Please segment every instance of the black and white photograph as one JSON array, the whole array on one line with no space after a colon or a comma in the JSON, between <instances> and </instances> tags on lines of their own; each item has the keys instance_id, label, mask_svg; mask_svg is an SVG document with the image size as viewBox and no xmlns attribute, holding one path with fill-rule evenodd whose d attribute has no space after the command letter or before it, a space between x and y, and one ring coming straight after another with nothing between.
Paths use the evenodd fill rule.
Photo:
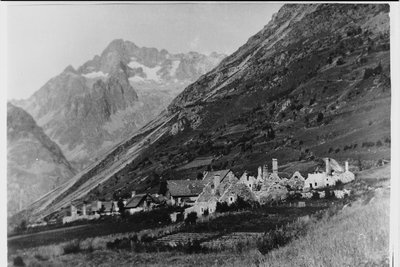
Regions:
<instances>
[{"instance_id":1,"label":"black and white photograph","mask_svg":"<svg viewBox=\"0 0 400 267\"><path fill-rule=\"evenodd\" d=\"M400 259L395 257L394 227L392 173L397 176L400 165L392 162L393 123L397 116L391 91L400 69L393 68L397 47L393 44L395 30L398 38L398 3L380 2L93 2L11 2L1 6L6 15L2 43L6 48L2 67L6 74L3 102L5 122L3 210L4 216L4 266L311 266L395 266Z\"/></svg>"}]
</instances>

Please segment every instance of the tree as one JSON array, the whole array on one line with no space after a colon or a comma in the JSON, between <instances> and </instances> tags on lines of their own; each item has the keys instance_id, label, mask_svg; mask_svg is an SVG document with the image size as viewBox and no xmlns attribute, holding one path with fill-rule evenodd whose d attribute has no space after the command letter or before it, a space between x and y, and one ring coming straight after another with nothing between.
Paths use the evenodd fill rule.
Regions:
<instances>
[{"instance_id":1,"label":"tree","mask_svg":"<svg viewBox=\"0 0 400 267\"><path fill-rule=\"evenodd\" d=\"M18 226L17 226L15 230L18 232L23 231L25 231L27 228L27 224L26 220L22 220Z\"/></svg>"},{"instance_id":2,"label":"tree","mask_svg":"<svg viewBox=\"0 0 400 267\"><path fill-rule=\"evenodd\" d=\"M324 190L325 194L325 198L328 199L333 199L335 196L333 192L328 189L326 189Z\"/></svg>"},{"instance_id":3,"label":"tree","mask_svg":"<svg viewBox=\"0 0 400 267\"><path fill-rule=\"evenodd\" d=\"M216 212L225 212L229 211L229 207L227 203L225 202L217 202L216 208Z\"/></svg>"},{"instance_id":4,"label":"tree","mask_svg":"<svg viewBox=\"0 0 400 267\"><path fill-rule=\"evenodd\" d=\"M318 112L317 120L318 124L320 122L322 122L322 121L324 117L324 116L322 112L320 112L319 114Z\"/></svg>"},{"instance_id":5,"label":"tree","mask_svg":"<svg viewBox=\"0 0 400 267\"><path fill-rule=\"evenodd\" d=\"M268 138L270 139L274 139L275 137L275 132L272 127L269 127L267 134Z\"/></svg>"},{"instance_id":6,"label":"tree","mask_svg":"<svg viewBox=\"0 0 400 267\"><path fill-rule=\"evenodd\" d=\"M234 205L238 210L250 208L251 206L251 204L243 199L241 196L238 196L235 203L234 204Z\"/></svg>"},{"instance_id":7,"label":"tree","mask_svg":"<svg viewBox=\"0 0 400 267\"><path fill-rule=\"evenodd\" d=\"M185 223L188 224L195 224L197 220L197 213L195 212L190 212L187 216L186 220L185 218Z\"/></svg>"},{"instance_id":8,"label":"tree","mask_svg":"<svg viewBox=\"0 0 400 267\"><path fill-rule=\"evenodd\" d=\"M314 191L312 195L312 199L316 200L319 199L320 199L320 197L318 191Z\"/></svg>"},{"instance_id":9,"label":"tree","mask_svg":"<svg viewBox=\"0 0 400 267\"><path fill-rule=\"evenodd\" d=\"M105 212L105 207L103 204L99 210L99 212L100 214Z\"/></svg>"},{"instance_id":10,"label":"tree","mask_svg":"<svg viewBox=\"0 0 400 267\"><path fill-rule=\"evenodd\" d=\"M120 198L117 203L118 209L119 209L119 213L123 216L125 215L124 208L125 208L122 198Z\"/></svg>"},{"instance_id":11,"label":"tree","mask_svg":"<svg viewBox=\"0 0 400 267\"><path fill-rule=\"evenodd\" d=\"M160 177L155 171L154 173L153 171L152 176L150 181L151 187L153 187L159 184L160 182Z\"/></svg>"},{"instance_id":12,"label":"tree","mask_svg":"<svg viewBox=\"0 0 400 267\"><path fill-rule=\"evenodd\" d=\"M209 215L209 211L210 210L206 209L203 214L203 216L208 216Z\"/></svg>"},{"instance_id":13,"label":"tree","mask_svg":"<svg viewBox=\"0 0 400 267\"><path fill-rule=\"evenodd\" d=\"M202 180L203 178L203 173L199 172L197 175L197 180Z\"/></svg>"},{"instance_id":14,"label":"tree","mask_svg":"<svg viewBox=\"0 0 400 267\"><path fill-rule=\"evenodd\" d=\"M162 179L160 183L160 185L159 189L158 194L164 195L165 196L168 190L167 181L164 179Z\"/></svg>"}]
</instances>

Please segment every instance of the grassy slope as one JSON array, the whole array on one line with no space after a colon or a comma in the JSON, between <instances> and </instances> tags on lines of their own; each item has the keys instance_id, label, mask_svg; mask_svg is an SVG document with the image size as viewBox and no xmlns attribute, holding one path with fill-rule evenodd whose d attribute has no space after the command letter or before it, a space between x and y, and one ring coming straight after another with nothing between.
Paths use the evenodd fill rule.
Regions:
<instances>
[{"instance_id":1,"label":"grassy slope","mask_svg":"<svg viewBox=\"0 0 400 267\"><path fill-rule=\"evenodd\" d=\"M268 254L263 261L263 265L268 266L348 266L373 265L382 266L385 262L388 263L389 255L389 198L383 198L365 206L359 205L345 209L339 214L328 221L324 220L316 224L314 229L307 234L304 238L294 241L288 245Z\"/></svg>"}]
</instances>

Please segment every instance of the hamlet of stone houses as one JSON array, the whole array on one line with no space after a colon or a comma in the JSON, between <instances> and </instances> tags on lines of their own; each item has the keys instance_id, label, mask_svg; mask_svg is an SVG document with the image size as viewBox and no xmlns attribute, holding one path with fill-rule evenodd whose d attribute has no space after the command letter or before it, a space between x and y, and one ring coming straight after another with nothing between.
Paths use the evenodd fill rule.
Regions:
<instances>
[{"instance_id":1,"label":"hamlet of stone houses","mask_svg":"<svg viewBox=\"0 0 400 267\"><path fill-rule=\"evenodd\" d=\"M345 184L353 181L355 177L349 169L348 161L344 161L344 168L335 160L331 158L325 158L325 171L317 170L313 173L308 173L305 179L298 170L292 174L279 172L278 159L272 159L272 169L268 172L268 164L258 167L258 176L251 176L245 170L239 179L230 169L204 172L201 179L192 178L185 180L167 180L167 191L164 195L145 193L137 194L134 190L129 198L118 200L123 202L119 206L117 201L113 200L105 201L98 200L91 203L71 203L69 208L64 209L62 220L63 224L79 220L95 220L103 216L118 216L126 212L130 214L143 211L149 211L164 205L188 207L181 213L170 213L171 221L175 222L179 217L186 219L188 214L194 212L198 217L215 213L218 203L224 203L229 206L234 204L238 198L255 203L271 205L282 205L287 204L300 207L306 207L306 201L313 198L322 199L326 197L326 192L339 199L352 194L350 189L336 189L337 185ZM47 225L46 221L38 221L27 226L31 228ZM298 201L287 201L295 194L299 194ZM58 223L54 219L50 223ZM311 201L308 205L314 205Z\"/></svg>"}]
</instances>

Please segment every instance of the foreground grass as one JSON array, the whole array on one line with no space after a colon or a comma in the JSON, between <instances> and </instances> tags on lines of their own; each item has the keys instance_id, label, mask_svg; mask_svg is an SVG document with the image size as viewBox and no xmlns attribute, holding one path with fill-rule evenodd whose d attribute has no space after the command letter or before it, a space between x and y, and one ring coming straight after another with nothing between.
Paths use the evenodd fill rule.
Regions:
<instances>
[{"instance_id":1,"label":"foreground grass","mask_svg":"<svg viewBox=\"0 0 400 267\"><path fill-rule=\"evenodd\" d=\"M261 266L373 266L389 266L389 230L390 218L389 199L388 195L375 196L371 203L366 204L361 202L355 203L352 207L348 207L344 209L338 214L329 219L325 218L320 221L302 238L295 240L287 245L269 253L262 259ZM247 261L237 261L236 265L243 265Z\"/></svg>"}]
</instances>

